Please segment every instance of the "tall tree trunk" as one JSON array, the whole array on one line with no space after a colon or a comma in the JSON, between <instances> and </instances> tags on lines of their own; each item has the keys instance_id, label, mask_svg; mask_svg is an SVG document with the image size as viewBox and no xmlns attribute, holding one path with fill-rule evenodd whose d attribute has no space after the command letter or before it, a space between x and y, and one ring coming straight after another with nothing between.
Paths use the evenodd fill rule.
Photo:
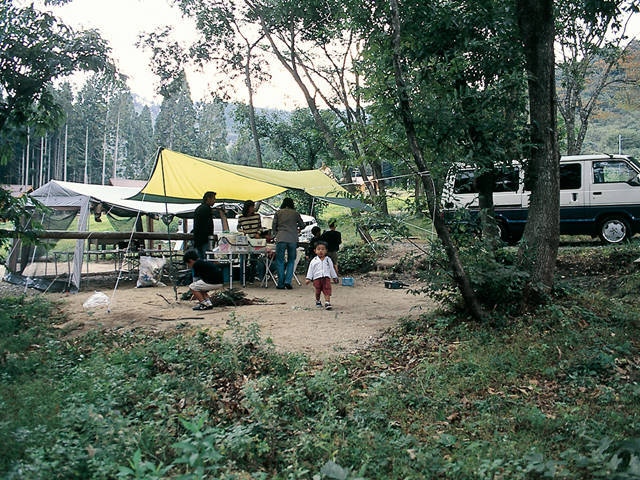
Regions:
<instances>
[{"instance_id":1,"label":"tall tree trunk","mask_svg":"<svg viewBox=\"0 0 640 480\"><path fill-rule=\"evenodd\" d=\"M245 63L245 84L248 92L249 116L250 128L256 152L256 162L258 167L262 167L263 163L261 151L260 139L257 128L254 101L254 95L251 77L250 61L251 59L251 46L248 46L247 59Z\"/></svg>"},{"instance_id":2,"label":"tall tree trunk","mask_svg":"<svg viewBox=\"0 0 640 480\"><path fill-rule=\"evenodd\" d=\"M46 137L45 135L45 151L47 158L47 167L45 179L47 183L51 178L51 171L52 149L52 142L47 135Z\"/></svg>"},{"instance_id":3,"label":"tall tree trunk","mask_svg":"<svg viewBox=\"0 0 640 480\"><path fill-rule=\"evenodd\" d=\"M531 124L531 146L527 173L531 187L531 193L528 218L519 252L519 265L531 274L530 292L540 288L544 291L548 291L552 288L559 241L559 159L556 118L554 54L554 21L552 0L517 0L517 12L521 35L525 53L528 81Z\"/></svg>"},{"instance_id":4,"label":"tall tree trunk","mask_svg":"<svg viewBox=\"0 0 640 480\"><path fill-rule=\"evenodd\" d=\"M101 184L105 186L106 169L107 141L107 137L106 128L105 131L103 135L103 146L102 163L102 167Z\"/></svg>"},{"instance_id":5,"label":"tall tree trunk","mask_svg":"<svg viewBox=\"0 0 640 480\"><path fill-rule=\"evenodd\" d=\"M573 93L574 89L570 87L567 87L568 92L567 93L564 107L561 111L567 112L562 116L564 117L567 143L567 155L576 155L581 152L576 151L576 124L575 120L576 116L576 108L573 104Z\"/></svg>"},{"instance_id":6,"label":"tall tree trunk","mask_svg":"<svg viewBox=\"0 0 640 480\"><path fill-rule=\"evenodd\" d=\"M102 158L102 167L101 184L105 186L106 168L107 146L107 129L109 113L109 108L107 108L105 120L105 124L103 136L103 143L102 147L103 151Z\"/></svg>"},{"instance_id":7,"label":"tall tree trunk","mask_svg":"<svg viewBox=\"0 0 640 480\"><path fill-rule=\"evenodd\" d=\"M63 169L63 180L67 182L67 178L68 156L68 123L65 123L64 145Z\"/></svg>"},{"instance_id":8,"label":"tall tree trunk","mask_svg":"<svg viewBox=\"0 0 640 480\"><path fill-rule=\"evenodd\" d=\"M84 184L88 184L89 183L88 174L88 148L89 128L87 124L85 132L85 137L84 166Z\"/></svg>"},{"instance_id":9,"label":"tall tree trunk","mask_svg":"<svg viewBox=\"0 0 640 480\"><path fill-rule=\"evenodd\" d=\"M29 185L30 158L30 139L31 141L30 129L31 128L27 127L27 131L26 152L25 162L24 179L24 184L25 186Z\"/></svg>"},{"instance_id":10,"label":"tall tree trunk","mask_svg":"<svg viewBox=\"0 0 640 480\"><path fill-rule=\"evenodd\" d=\"M461 293L468 311L475 320L482 320L485 315L479 303L461 262L456 248L453 243L441 213L431 174L427 173L421 176L426 195L429 210L432 214L432 220L437 233L442 243L448 258L453 277ZM397 0L390 0L392 23L393 63L395 80L398 93L400 113L414 161L420 172L428 172L417 137L406 85L400 63L400 56L401 48L399 11Z\"/></svg>"},{"instance_id":11,"label":"tall tree trunk","mask_svg":"<svg viewBox=\"0 0 640 480\"><path fill-rule=\"evenodd\" d=\"M39 176L38 187L42 186L43 184L44 159L44 152L45 148L44 137L41 137L40 146L40 153L39 172Z\"/></svg>"},{"instance_id":12,"label":"tall tree trunk","mask_svg":"<svg viewBox=\"0 0 640 480\"><path fill-rule=\"evenodd\" d=\"M120 116L120 103L118 107L116 127L115 137L115 141L113 159L113 170L112 174L113 178L117 178L117 165L119 145L119 138Z\"/></svg>"}]
</instances>

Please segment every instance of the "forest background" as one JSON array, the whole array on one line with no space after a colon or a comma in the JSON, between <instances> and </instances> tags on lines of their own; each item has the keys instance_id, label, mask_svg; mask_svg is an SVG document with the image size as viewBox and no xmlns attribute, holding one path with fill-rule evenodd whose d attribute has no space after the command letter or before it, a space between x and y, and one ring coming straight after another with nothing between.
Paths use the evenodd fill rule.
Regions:
<instances>
[{"instance_id":1,"label":"forest background","mask_svg":"<svg viewBox=\"0 0 640 480\"><path fill-rule=\"evenodd\" d=\"M158 89L162 99L160 103L146 104L130 90L125 79L109 68L85 77L80 85L63 80L48 86L52 101L61 109L56 114L9 131L2 139L3 162L0 166L0 183L38 186L52 179L108 185L110 178L147 180L159 146L201 157L246 165L260 164L271 168L292 169L313 169L325 164L330 166L340 179L347 169L363 167L366 175L389 177L407 175L410 171L403 151L388 147L389 134L379 131L373 141L386 146L367 153L376 155L385 169L372 168L368 161L358 159L358 149L349 153L353 134L342 119L350 111L327 95L327 106L320 111L348 154L347 164L335 156L309 107L288 111L273 109L252 109L251 105L229 102L231 84L242 84L241 65L210 58L223 71L229 72L228 83L211 92L207 100L193 101L185 69L190 62L171 60L169 50L179 48L168 32L154 32L141 39L138 47L153 51L155 70L159 77ZM585 115L588 122L580 152L640 154L640 134L637 129L639 93L635 83L640 61L640 45L628 36L616 43L625 52L611 60L607 52L615 43L603 44L591 51L582 91L565 92L562 87L563 69L558 65L559 101L564 94L582 96L582 109L577 115ZM241 52L242 60L261 64L249 73L254 84L267 83L270 77L268 64L275 62L265 53ZM599 85L604 67L612 69L604 85ZM570 150L565 133L561 138L563 153ZM322 63L308 55L309 70ZM356 85L351 85L348 94L357 98ZM354 67L341 75L357 75L353 56ZM331 90L330 86L310 83L317 88ZM265 39L257 35L253 48ZM316 76L327 75L317 66ZM357 105L361 113L368 112L362 105ZM351 44L344 49L353 55ZM186 55L186 46L178 50ZM565 123L561 115L561 133Z\"/></svg>"}]
</instances>

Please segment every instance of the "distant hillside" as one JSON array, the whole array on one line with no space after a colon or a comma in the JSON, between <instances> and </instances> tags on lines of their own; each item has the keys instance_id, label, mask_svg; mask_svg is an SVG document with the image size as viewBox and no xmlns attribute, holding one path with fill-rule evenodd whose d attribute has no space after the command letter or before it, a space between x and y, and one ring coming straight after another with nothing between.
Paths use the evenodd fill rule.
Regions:
<instances>
[{"instance_id":1,"label":"distant hillside","mask_svg":"<svg viewBox=\"0 0 640 480\"><path fill-rule=\"evenodd\" d=\"M584 143L583 153L601 152L606 153L621 153L631 155L640 159L640 84L640 42L636 41L630 45L625 59L619 69L614 72L615 83L603 91L597 109L592 116Z\"/></svg>"}]
</instances>

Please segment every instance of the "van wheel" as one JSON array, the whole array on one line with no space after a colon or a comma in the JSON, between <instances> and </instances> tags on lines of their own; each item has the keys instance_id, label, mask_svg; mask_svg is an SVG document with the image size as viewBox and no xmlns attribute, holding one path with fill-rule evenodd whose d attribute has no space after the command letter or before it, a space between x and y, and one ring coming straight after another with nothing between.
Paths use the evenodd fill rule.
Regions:
<instances>
[{"instance_id":1,"label":"van wheel","mask_svg":"<svg viewBox=\"0 0 640 480\"><path fill-rule=\"evenodd\" d=\"M626 240L630 237L630 229L626 220L621 217L610 217L603 220L600 225L599 236L603 242L610 244L618 244Z\"/></svg>"}]
</instances>

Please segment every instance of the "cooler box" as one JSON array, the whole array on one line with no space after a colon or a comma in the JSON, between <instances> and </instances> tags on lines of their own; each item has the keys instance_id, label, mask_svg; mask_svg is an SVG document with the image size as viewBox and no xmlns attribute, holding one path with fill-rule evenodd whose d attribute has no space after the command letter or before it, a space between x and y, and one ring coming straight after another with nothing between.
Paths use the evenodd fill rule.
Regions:
<instances>
[{"instance_id":1,"label":"cooler box","mask_svg":"<svg viewBox=\"0 0 640 480\"><path fill-rule=\"evenodd\" d=\"M342 286L348 286L353 287L354 285L354 278L352 277L342 277Z\"/></svg>"},{"instance_id":2,"label":"cooler box","mask_svg":"<svg viewBox=\"0 0 640 480\"><path fill-rule=\"evenodd\" d=\"M222 264L218 265L222 272L223 278L223 283L227 284L229 281L229 277L230 277L229 273L230 265L226 264Z\"/></svg>"},{"instance_id":3,"label":"cooler box","mask_svg":"<svg viewBox=\"0 0 640 480\"><path fill-rule=\"evenodd\" d=\"M222 271L223 277L223 284L229 284L230 278L230 264L220 264L219 266ZM241 275L241 270L239 266L234 266L233 275L234 286L237 282L239 285L242 280Z\"/></svg>"}]
</instances>

